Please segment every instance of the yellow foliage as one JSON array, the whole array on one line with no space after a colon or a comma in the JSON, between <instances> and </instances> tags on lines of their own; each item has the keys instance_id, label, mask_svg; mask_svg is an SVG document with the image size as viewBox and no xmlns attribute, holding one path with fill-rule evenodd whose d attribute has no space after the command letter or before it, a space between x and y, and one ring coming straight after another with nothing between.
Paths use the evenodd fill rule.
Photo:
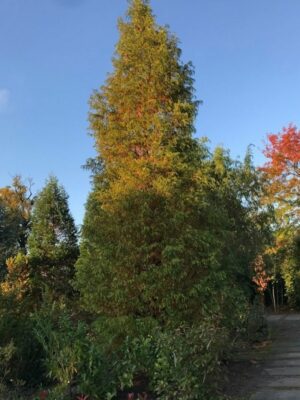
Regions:
<instances>
[{"instance_id":1,"label":"yellow foliage","mask_svg":"<svg viewBox=\"0 0 300 400\"><path fill-rule=\"evenodd\" d=\"M18 300L22 300L26 292L28 292L29 286L29 272L28 257L21 253L14 257L10 257L6 262L7 268L7 274L5 280L0 285L2 293L9 295L14 295Z\"/></svg>"}]
</instances>

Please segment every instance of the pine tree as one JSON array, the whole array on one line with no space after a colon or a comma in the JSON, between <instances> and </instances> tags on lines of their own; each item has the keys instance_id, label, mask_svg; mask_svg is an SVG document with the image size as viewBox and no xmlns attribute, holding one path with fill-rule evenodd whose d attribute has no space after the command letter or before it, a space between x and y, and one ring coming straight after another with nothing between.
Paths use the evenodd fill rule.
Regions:
<instances>
[{"instance_id":1,"label":"pine tree","mask_svg":"<svg viewBox=\"0 0 300 400\"><path fill-rule=\"evenodd\" d=\"M33 287L39 291L46 285L55 293L60 294L69 294L71 290L70 281L73 277L74 269L74 265L78 256L77 231L72 217L69 210L68 201L68 196L63 187L59 185L58 180L54 177L50 177L42 191L38 194L36 198L32 216L32 229L28 240L29 246L29 262Z\"/></svg>"}]
</instances>

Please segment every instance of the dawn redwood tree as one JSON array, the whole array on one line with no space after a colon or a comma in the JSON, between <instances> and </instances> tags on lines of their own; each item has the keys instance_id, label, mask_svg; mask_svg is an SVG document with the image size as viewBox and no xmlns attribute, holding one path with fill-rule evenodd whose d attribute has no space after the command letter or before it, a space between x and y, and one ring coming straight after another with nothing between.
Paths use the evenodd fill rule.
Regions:
<instances>
[{"instance_id":1,"label":"dawn redwood tree","mask_svg":"<svg viewBox=\"0 0 300 400\"><path fill-rule=\"evenodd\" d=\"M86 214L82 230L81 253L77 264L76 287L80 290L83 307L87 310L112 320L125 317L132 318L149 318L160 323L195 321L208 312L218 314L226 295L214 296L213 291L223 290L226 282L226 273L220 265L224 235L222 231L223 209L214 201L218 183L212 177L207 147L193 138L194 128L193 124L198 104L193 95L193 70L190 64L181 63L177 41L166 29L156 24L147 1L133 0L129 9L127 19L119 22L120 37L113 62L114 68L103 87L91 97L90 125L98 155L97 159L91 163L94 173L94 187L87 203Z\"/></svg>"},{"instance_id":2,"label":"dawn redwood tree","mask_svg":"<svg viewBox=\"0 0 300 400\"><path fill-rule=\"evenodd\" d=\"M191 64L182 64L176 39L164 28L157 25L146 1L134 0L129 8L127 21L119 21L120 38L113 61L114 69L100 90L95 92L91 99L90 123L102 169L95 177L94 190L89 199L82 234L81 255L77 265L77 283L84 305L88 310L109 316L132 315L132 316L162 318L163 311L172 313L177 305L185 303L180 296L192 288L188 278L195 280L194 274L203 275L200 265L192 272L187 270L193 265L196 248L203 248L207 245L199 240L196 230L201 211L195 211L193 193L200 178L197 168L201 157L200 151L192 135L197 103L193 96Z\"/></svg>"},{"instance_id":3,"label":"dawn redwood tree","mask_svg":"<svg viewBox=\"0 0 300 400\"><path fill-rule=\"evenodd\" d=\"M31 232L28 240L29 252L30 278L34 289L40 291L44 286L48 286L55 294L70 294L72 290L70 282L74 274L74 266L78 256L77 231L74 221L70 213L68 202L68 196L66 192L55 177L50 177L41 192L37 195L32 215L32 223Z\"/></svg>"}]
</instances>

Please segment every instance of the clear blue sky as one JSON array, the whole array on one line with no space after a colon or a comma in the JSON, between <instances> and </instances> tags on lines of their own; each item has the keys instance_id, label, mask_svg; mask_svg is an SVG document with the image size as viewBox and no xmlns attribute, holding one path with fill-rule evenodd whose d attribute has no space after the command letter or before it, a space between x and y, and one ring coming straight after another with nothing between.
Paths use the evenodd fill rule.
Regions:
<instances>
[{"instance_id":1,"label":"clear blue sky","mask_svg":"<svg viewBox=\"0 0 300 400\"><path fill-rule=\"evenodd\" d=\"M116 24L117 18L125 13L127 0L0 0L0 187L9 184L13 175L19 173L34 180L36 190L41 188L46 177L51 173L56 175L69 193L71 209L77 223L81 223L86 199L90 187L88 173L80 168L87 158L94 154L92 141L87 134L88 100L92 90L100 86L111 68L111 58L118 35ZM196 123L198 136L208 136L213 146L221 144L230 149L233 156L243 155L249 142L256 145L256 162L261 163L263 159L259 152L267 132L276 132L290 122L299 124L300 110L300 0L152 0L152 6L160 24L169 24L171 30L180 38L184 61L193 61L196 71L196 86L198 98L203 100Z\"/></svg>"}]
</instances>

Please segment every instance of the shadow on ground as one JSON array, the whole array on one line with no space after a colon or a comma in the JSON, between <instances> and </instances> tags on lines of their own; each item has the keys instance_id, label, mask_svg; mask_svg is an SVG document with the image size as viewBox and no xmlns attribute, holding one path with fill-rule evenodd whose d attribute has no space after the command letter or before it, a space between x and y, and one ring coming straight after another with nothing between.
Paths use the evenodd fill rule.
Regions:
<instances>
[{"instance_id":1,"label":"shadow on ground","mask_svg":"<svg viewBox=\"0 0 300 400\"><path fill-rule=\"evenodd\" d=\"M300 314L278 314L268 316L268 320L271 340L264 342L250 349L242 349L235 354L234 362L230 364L229 373L229 380L224 390L227 395L242 399L259 400L300 400Z\"/></svg>"}]
</instances>

